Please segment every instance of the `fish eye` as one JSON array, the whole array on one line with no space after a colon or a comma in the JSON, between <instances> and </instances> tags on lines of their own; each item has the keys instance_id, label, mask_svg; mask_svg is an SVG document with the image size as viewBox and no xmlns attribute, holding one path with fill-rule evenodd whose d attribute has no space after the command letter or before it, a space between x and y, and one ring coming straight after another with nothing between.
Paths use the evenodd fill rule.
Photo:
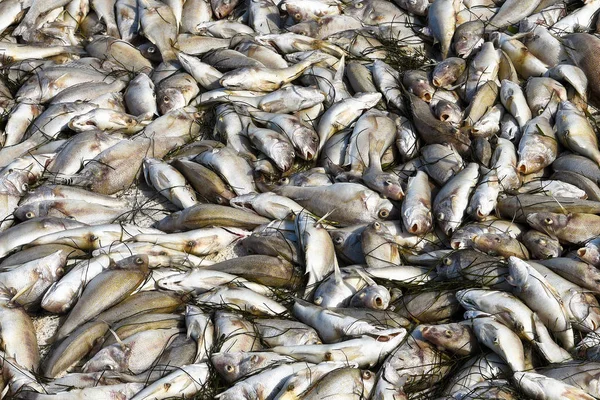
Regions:
<instances>
[{"instance_id":1,"label":"fish eye","mask_svg":"<svg viewBox=\"0 0 600 400\"><path fill-rule=\"evenodd\" d=\"M140 265L144 263L143 259L140 257L136 257L135 262L136 264Z\"/></svg>"},{"instance_id":2,"label":"fish eye","mask_svg":"<svg viewBox=\"0 0 600 400\"><path fill-rule=\"evenodd\" d=\"M384 209L381 209L378 214L380 218L385 218L389 217L390 213L388 210Z\"/></svg>"},{"instance_id":3,"label":"fish eye","mask_svg":"<svg viewBox=\"0 0 600 400\"><path fill-rule=\"evenodd\" d=\"M294 16L294 17L296 20L300 20L302 17L303 16L299 13L296 13Z\"/></svg>"},{"instance_id":4,"label":"fish eye","mask_svg":"<svg viewBox=\"0 0 600 400\"><path fill-rule=\"evenodd\" d=\"M334 242L337 244L342 244L343 242L343 238L339 236L337 237L335 237Z\"/></svg>"},{"instance_id":5,"label":"fish eye","mask_svg":"<svg viewBox=\"0 0 600 400\"><path fill-rule=\"evenodd\" d=\"M372 373L370 371L366 370L362 372L362 377L365 379L370 379L372 377Z\"/></svg>"},{"instance_id":6,"label":"fish eye","mask_svg":"<svg viewBox=\"0 0 600 400\"><path fill-rule=\"evenodd\" d=\"M25 214L26 218L30 219L35 217L35 213L31 211L30 211Z\"/></svg>"},{"instance_id":7,"label":"fish eye","mask_svg":"<svg viewBox=\"0 0 600 400\"><path fill-rule=\"evenodd\" d=\"M361 2L358 3L354 6L359 9L364 7L364 4Z\"/></svg>"},{"instance_id":8,"label":"fish eye","mask_svg":"<svg viewBox=\"0 0 600 400\"><path fill-rule=\"evenodd\" d=\"M195 242L191 240L187 242L187 246L189 247L193 247L195 244Z\"/></svg>"},{"instance_id":9,"label":"fish eye","mask_svg":"<svg viewBox=\"0 0 600 400\"><path fill-rule=\"evenodd\" d=\"M496 236L494 239L495 241L499 243L501 241L500 237Z\"/></svg>"},{"instance_id":10,"label":"fish eye","mask_svg":"<svg viewBox=\"0 0 600 400\"><path fill-rule=\"evenodd\" d=\"M383 301L380 297L376 297L375 300L375 304L379 307L381 307L383 305Z\"/></svg>"},{"instance_id":11,"label":"fish eye","mask_svg":"<svg viewBox=\"0 0 600 400\"><path fill-rule=\"evenodd\" d=\"M451 338L453 336L453 332L450 330L445 330L445 332L444 333L446 337Z\"/></svg>"},{"instance_id":12,"label":"fish eye","mask_svg":"<svg viewBox=\"0 0 600 400\"><path fill-rule=\"evenodd\" d=\"M64 269L62 268L58 268L56 271L57 275L63 275L64 273Z\"/></svg>"},{"instance_id":13,"label":"fish eye","mask_svg":"<svg viewBox=\"0 0 600 400\"><path fill-rule=\"evenodd\" d=\"M163 99L164 102L167 103L169 102L169 100L168 96L164 96Z\"/></svg>"},{"instance_id":14,"label":"fish eye","mask_svg":"<svg viewBox=\"0 0 600 400\"><path fill-rule=\"evenodd\" d=\"M553 224L553 220L550 218L548 217L544 219L544 223L548 225L552 225Z\"/></svg>"},{"instance_id":15,"label":"fish eye","mask_svg":"<svg viewBox=\"0 0 600 400\"><path fill-rule=\"evenodd\" d=\"M392 185L392 181L388 179L389 180L385 180L384 182L384 186L390 186Z\"/></svg>"},{"instance_id":16,"label":"fish eye","mask_svg":"<svg viewBox=\"0 0 600 400\"><path fill-rule=\"evenodd\" d=\"M379 222L375 222L373 225L375 229L379 229L381 228L381 224Z\"/></svg>"},{"instance_id":17,"label":"fish eye","mask_svg":"<svg viewBox=\"0 0 600 400\"><path fill-rule=\"evenodd\" d=\"M90 241L96 241L98 238L98 236L92 234L90 237Z\"/></svg>"},{"instance_id":18,"label":"fish eye","mask_svg":"<svg viewBox=\"0 0 600 400\"><path fill-rule=\"evenodd\" d=\"M225 368L226 372L231 373L234 371L234 367L231 365L226 365Z\"/></svg>"},{"instance_id":19,"label":"fish eye","mask_svg":"<svg viewBox=\"0 0 600 400\"><path fill-rule=\"evenodd\" d=\"M295 385L292 383L287 386L287 391L293 391L295 389Z\"/></svg>"},{"instance_id":20,"label":"fish eye","mask_svg":"<svg viewBox=\"0 0 600 400\"><path fill-rule=\"evenodd\" d=\"M450 258L446 257L442 260L442 261L444 265L447 265L448 266L452 264L452 260Z\"/></svg>"},{"instance_id":21,"label":"fish eye","mask_svg":"<svg viewBox=\"0 0 600 400\"><path fill-rule=\"evenodd\" d=\"M314 136L313 138L312 136L312 142L313 142L315 143L319 141L318 137Z\"/></svg>"}]
</instances>

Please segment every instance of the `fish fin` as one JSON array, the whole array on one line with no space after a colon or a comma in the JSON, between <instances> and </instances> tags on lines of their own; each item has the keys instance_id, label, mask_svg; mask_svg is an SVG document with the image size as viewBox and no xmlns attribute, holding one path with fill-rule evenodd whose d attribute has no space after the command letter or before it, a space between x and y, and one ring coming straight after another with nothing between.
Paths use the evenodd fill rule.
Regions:
<instances>
[{"instance_id":1,"label":"fish fin","mask_svg":"<svg viewBox=\"0 0 600 400\"><path fill-rule=\"evenodd\" d=\"M117 333L113 329L109 327L108 329L109 331L114 337L117 342L123 350L126 350L128 347L120 338Z\"/></svg>"},{"instance_id":2,"label":"fish fin","mask_svg":"<svg viewBox=\"0 0 600 400\"><path fill-rule=\"evenodd\" d=\"M29 285L25 286L20 290L16 293L14 294L10 301L12 303L13 303L21 296L27 292L34 286L36 282L31 282Z\"/></svg>"},{"instance_id":3,"label":"fish fin","mask_svg":"<svg viewBox=\"0 0 600 400\"><path fill-rule=\"evenodd\" d=\"M366 281L369 286L377 285L376 284L376 282L369 276L368 275L366 271L359 269L357 269L355 270L360 277Z\"/></svg>"},{"instance_id":4,"label":"fish fin","mask_svg":"<svg viewBox=\"0 0 600 400\"><path fill-rule=\"evenodd\" d=\"M315 221L314 226L316 226L322 223L322 221L326 220L329 215L330 215L334 212L335 212L337 208L335 208L333 209L317 220Z\"/></svg>"},{"instance_id":5,"label":"fish fin","mask_svg":"<svg viewBox=\"0 0 600 400\"><path fill-rule=\"evenodd\" d=\"M339 59L337 70L334 76L334 81L342 81L344 76L345 66L345 55L341 55L343 56Z\"/></svg>"},{"instance_id":6,"label":"fish fin","mask_svg":"<svg viewBox=\"0 0 600 400\"><path fill-rule=\"evenodd\" d=\"M343 279L341 271L338 264L337 265L337 261L334 265L334 278L336 285L339 285L343 284Z\"/></svg>"}]
</instances>

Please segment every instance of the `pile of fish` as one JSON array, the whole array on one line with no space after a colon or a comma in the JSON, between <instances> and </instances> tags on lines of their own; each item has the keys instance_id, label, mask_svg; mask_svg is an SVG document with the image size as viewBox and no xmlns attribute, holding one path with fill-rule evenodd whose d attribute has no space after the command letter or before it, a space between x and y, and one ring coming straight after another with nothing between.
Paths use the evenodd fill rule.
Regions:
<instances>
[{"instance_id":1,"label":"pile of fish","mask_svg":"<svg viewBox=\"0 0 600 400\"><path fill-rule=\"evenodd\" d=\"M600 0L576 1L536 0L25 0L1 0L0 15L0 399L162 399L169 398L268 399L600 399L600 159L596 116L600 101Z\"/></svg>"}]
</instances>

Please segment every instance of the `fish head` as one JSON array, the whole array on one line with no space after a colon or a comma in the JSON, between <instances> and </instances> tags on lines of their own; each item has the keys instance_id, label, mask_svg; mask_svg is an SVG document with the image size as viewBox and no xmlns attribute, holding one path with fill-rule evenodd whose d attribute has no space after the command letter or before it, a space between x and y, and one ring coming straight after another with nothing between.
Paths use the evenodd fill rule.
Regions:
<instances>
[{"instance_id":1,"label":"fish head","mask_svg":"<svg viewBox=\"0 0 600 400\"><path fill-rule=\"evenodd\" d=\"M456 104L445 100L441 100L436 103L435 108L436 116L442 121L453 123L459 123L462 119L462 112L459 107L456 106Z\"/></svg>"},{"instance_id":2,"label":"fish head","mask_svg":"<svg viewBox=\"0 0 600 400\"><path fill-rule=\"evenodd\" d=\"M130 353L128 346L116 343L101 350L83 366L82 370L84 373L104 371L109 371L122 372L127 371L128 365L127 361Z\"/></svg>"},{"instance_id":3,"label":"fish head","mask_svg":"<svg viewBox=\"0 0 600 400\"><path fill-rule=\"evenodd\" d=\"M336 250L343 250L345 246L349 239L353 236L353 232L349 231L339 230L335 230L329 232Z\"/></svg>"},{"instance_id":4,"label":"fish head","mask_svg":"<svg viewBox=\"0 0 600 400\"><path fill-rule=\"evenodd\" d=\"M368 174L369 176L368 183L371 188L386 197L392 200L400 200L404 197L404 193L398 175L391 173L380 172L375 174Z\"/></svg>"},{"instance_id":5,"label":"fish head","mask_svg":"<svg viewBox=\"0 0 600 400\"><path fill-rule=\"evenodd\" d=\"M220 85L230 90L241 90L245 88L249 76L254 72L252 68L242 68L242 69L229 72L223 75L223 76L219 81Z\"/></svg>"},{"instance_id":6,"label":"fish head","mask_svg":"<svg viewBox=\"0 0 600 400\"><path fill-rule=\"evenodd\" d=\"M374 9L372 1L368 0L359 0L353 2L349 5L343 10L343 14L351 16L361 20L368 18L370 19L371 15L374 14Z\"/></svg>"},{"instance_id":7,"label":"fish head","mask_svg":"<svg viewBox=\"0 0 600 400\"><path fill-rule=\"evenodd\" d=\"M293 90L295 97L300 99L298 107L301 109L305 109L311 107L317 103L321 103L325 101L326 97L325 93L318 89L311 87L294 86L290 86L288 90Z\"/></svg>"},{"instance_id":8,"label":"fish head","mask_svg":"<svg viewBox=\"0 0 600 400\"><path fill-rule=\"evenodd\" d=\"M288 31L301 35L312 37L316 36L319 29L319 24L315 21L304 21L306 22L301 22L294 25L289 28L288 27Z\"/></svg>"},{"instance_id":9,"label":"fish head","mask_svg":"<svg viewBox=\"0 0 600 400\"><path fill-rule=\"evenodd\" d=\"M229 382L233 382L239 377L240 371L240 366L242 362L244 355L241 353L234 352L230 353L215 353L211 355L211 362L217 371L223 378ZM258 355L254 355L251 357L258 357Z\"/></svg>"},{"instance_id":10,"label":"fish head","mask_svg":"<svg viewBox=\"0 0 600 400\"><path fill-rule=\"evenodd\" d=\"M483 37L484 31L484 24L480 21L464 22L455 33L453 40L455 53L462 58L466 58L475 50L483 45L484 41Z\"/></svg>"},{"instance_id":11,"label":"fish head","mask_svg":"<svg viewBox=\"0 0 600 400\"><path fill-rule=\"evenodd\" d=\"M487 233L483 234L474 236L472 240L479 250L486 252L493 252L505 243L506 243L506 239L505 235L501 234L491 233Z\"/></svg>"},{"instance_id":12,"label":"fish head","mask_svg":"<svg viewBox=\"0 0 600 400\"><path fill-rule=\"evenodd\" d=\"M147 43L138 47L138 49L143 56L148 59L153 61L160 62L162 61L162 56L159 49L155 44L151 43Z\"/></svg>"},{"instance_id":13,"label":"fish head","mask_svg":"<svg viewBox=\"0 0 600 400\"><path fill-rule=\"evenodd\" d=\"M396 219L399 217L399 212L389 200L380 195L374 196L368 196L365 200L365 204L366 208L370 213L373 217L373 220L377 220L382 221Z\"/></svg>"},{"instance_id":14,"label":"fish head","mask_svg":"<svg viewBox=\"0 0 600 400\"><path fill-rule=\"evenodd\" d=\"M433 227L432 222L432 214L430 210L426 214L418 213L414 213L407 209L403 216L404 216L409 233L416 235L423 234L430 231Z\"/></svg>"},{"instance_id":15,"label":"fish head","mask_svg":"<svg viewBox=\"0 0 600 400\"><path fill-rule=\"evenodd\" d=\"M177 293L187 292L188 288L183 284L187 275L189 275L189 271L188 273L171 275L160 279L156 282L156 286L160 289L166 290L173 291Z\"/></svg>"},{"instance_id":16,"label":"fish head","mask_svg":"<svg viewBox=\"0 0 600 400\"><path fill-rule=\"evenodd\" d=\"M477 297L477 292L469 289L464 289L466 290L461 290L457 291L455 295L460 304L467 310L473 309L477 309L478 307L476 302L473 298L473 296Z\"/></svg>"},{"instance_id":17,"label":"fish head","mask_svg":"<svg viewBox=\"0 0 600 400\"><path fill-rule=\"evenodd\" d=\"M187 103L183 94L180 90L173 88L167 88L162 91L162 95L157 99L160 112L164 115L173 110L180 109L185 107Z\"/></svg>"},{"instance_id":18,"label":"fish head","mask_svg":"<svg viewBox=\"0 0 600 400\"><path fill-rule=\"evenodd\" d=\"M217 19L222 19L228 16L235 8L238 4L240 0L211 0L211 4L214 14Z\"/></svg>"},{"instance_id":19,"label":"fish head","mask_svg":"<svg viewBox=\"0 0 600 400\"><path fill-rule=\"evenodd\" d=\"M506 281L511 285L518 289L526 286L529 278L529 268L530 268L526 262L518 258L519 257L510 256L508 265L509 271L509 276L506 277Z\"/></svg>"},{"instance_id":20,"label":"fish head","mask_svg":"<svg viewBox=\"0 0 600 400\"><path fill-rule=\"evenodd\" d=\"M290 169L294 162L295 156L295 152L289 142L280 141L273 146L271 155L273 160L276 164L282 171L286 171Z\"/></svg>"},{"instance_id":21,"label":"fish head","mask_svg":"<svg viewBox=\"0 0 600 400\"><path fill-rule=\"evenodd\" d=\"M309 161L313 159L318 151L319 143L319 138L317 134L314 130L307 127L303 125L299 125L297 129L295 129L293 133L294 139L294 145L299 151L302 158Z\"/></svg>"},{"instance_id":22,"label":"fish head","mask_svg":"<svg viewBox=\"0 0 600 400\"><path fill-rule=\"evenodd\" d=\"M371 309L384 310L388 307L391 299L391 295L386 287L379 285L370 285L356 293L352 298L350 302L350 307L363 307Z\"/></svg>"},{"instance_id":23,"label":"fish head","mask_svg":"<svg viewBox=\"0 0 600 400\"><path fill-rule=\"evenodd\" d=\"M297 338L293 341L299 345L318 345L322 344L322 342L320 338L316 332L314 330L310 329L311 330L306 330L301 333L296 334Z\"/></svg>"},{"instance_id":24,"label":"fish head","mask_svg":"<svg viewBox=\"0 0 600 400\"><path fill-rule=\"evenodd\" d=\"M92 114L84 114L73 118L68 124L69 128L77 132L89 131L97 129L96 123Z\"/></svg>"},{"instance_id":25,"label":"fish head","mask_svg":"<svg viewBox=\"0 0 600 400\"><path fill-rule=\"evenodd\" d=\"M533 228L550 236L554 238L556 237L556 232L565 227L569 220L569 215L547 212L541 212L539 213L533 213L527 216L527 223Z\"/></svg>"},{"instance_id":26,"label":"fish head","mask_svg":"<svg viewBox=\"0 0 600 400\"><path fill-rule=\"evenodd\" d=\"M314 293L313 301L315 304L325 308L336 307L343 307L347 306L351 297L354 293L354 289L345 284L343 280L341 282L337 282L333 274L327 278L318 285Z\"/></svg>"},{"instance_id":27,"label":"fish head","mask_svg":"<svg viewBox=\"0 0 600 400\"><path fill-rule=\"evenodd\" d=\"M309 11L307 12L306 8L302 6L302 2L294 2L286 1L281 3L281 8L285 10L290 17L293 18L296 23L302 22L303 20L307 19L312 16Z\"/></svg>"},{"instance_id":28,"label":"fish head","mask_svg":"<svg viewBox=\"0 0 600 400\"><path fill-rule=\"evenodd\" d=\"M369 109L375 106L381 99L383 95L381 93L363 92L364 93L359 93L355 94L354 98L362 103L365 109Z\"/></svg>"},{"instance_id":29,"label":"fish head","mask_svg":"<svg viewBox=\"0 0 600 400\"><path fill-rule=\"evenodd\" d=\"M600 264L600 252L594 247L583 247L577 250L577 256L582 260L586 262L591 265L596 265ZM560 256L560 252L558 256L550 255L546 258L549 258L553 256L556 257Z\"/></svg>"},{"instance_id":30,"label":"fish head","mask_svg":"<svg viewBox=\"0 0 600 400\"><path fill-rule=\"evenodd\" d=\"M407 87L409 92L414 94L427 103L431 102L432 98L436 90L432 87L427 78L427 75L422 76L420 73L422 71L414 71L414 74L410 74L411 71L407 71L404 77L403 83Z\"/></svg>"},{"instance_id":31,"label":"fish head","mask_svg":"<svg viewBox=\"0 0 600 400\"><path fill-rule=\"evenodd\" d=\"M118 269L140 271L147 273L149 272L148 265L149 267L149 256L145 254L137 254L130 256L117 261L116 261L115 265L115 269Z\"/></svg>"},{"instance_id":32,"label":"fish head","mask_svg":"<svg viewBox=\"0 0 600 400\"><path fill-rule=\"evenodd\" d=\"M450 348L458 342L462 342L462 337L465 333L466 329L464 325L456 323L448 323L450 324L426 325L421 327L421 335L427 340L440 348Z\"/></svg>"},{"instance_id":33,"label":"fish head","mask_svg":"<svg viewBox=\"0 0 600 400\"><path fill-rule=\"evenodd\" d=\"M460 268L460 262L458 257L452 254L442 259L440 264L436 265L436 273L441 277L445 277L449 279L457 278L461 275L459 274Z\"/></svg>"},{"instance_id":34,"label":"fish head","mask_svg":"<svg viewBox=\"0 0 600 400\"><path fill-rule=\"evenodd\" d=\"M48 202L35 202L19 207L14 213L15 217L22 221L26 221L34 218L43 217L47 217L48 208L47 207Z\"/></svg>"},{"instance_id":35,"label":"fish head","mask_svg":"<svg viewBox=\"0 0 600 400\"><path fill-rule=\"evenodd\" d=\"M37 269L40 273L40 278L48 282L55 282L59 280L64 274L64 267L66 263L66 255L63 251L59 250L41 259L38 264Z\"/></svg>"}]
</instances>

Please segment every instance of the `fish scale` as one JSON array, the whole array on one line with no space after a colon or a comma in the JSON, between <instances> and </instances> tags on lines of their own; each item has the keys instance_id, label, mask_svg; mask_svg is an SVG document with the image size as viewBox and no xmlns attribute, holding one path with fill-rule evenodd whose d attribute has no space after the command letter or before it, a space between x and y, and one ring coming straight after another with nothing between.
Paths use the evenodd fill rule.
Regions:
<instances>
[{"instance_id":1,"label":"fish scale","mask_svg":"<svg viewBox=\"0 0 600 400\"><path fill-rule=\"evenodd\" d=\"M0 2L0 345L3 375L0 390L7 398L60 399L102 398L145 399L319 399L333 396L347 399L598 398L600 373L600 274L600 151L598 143L599 0L565 4L547 0L243 0L5 0Z\"/></svg>"}]
</instances>

